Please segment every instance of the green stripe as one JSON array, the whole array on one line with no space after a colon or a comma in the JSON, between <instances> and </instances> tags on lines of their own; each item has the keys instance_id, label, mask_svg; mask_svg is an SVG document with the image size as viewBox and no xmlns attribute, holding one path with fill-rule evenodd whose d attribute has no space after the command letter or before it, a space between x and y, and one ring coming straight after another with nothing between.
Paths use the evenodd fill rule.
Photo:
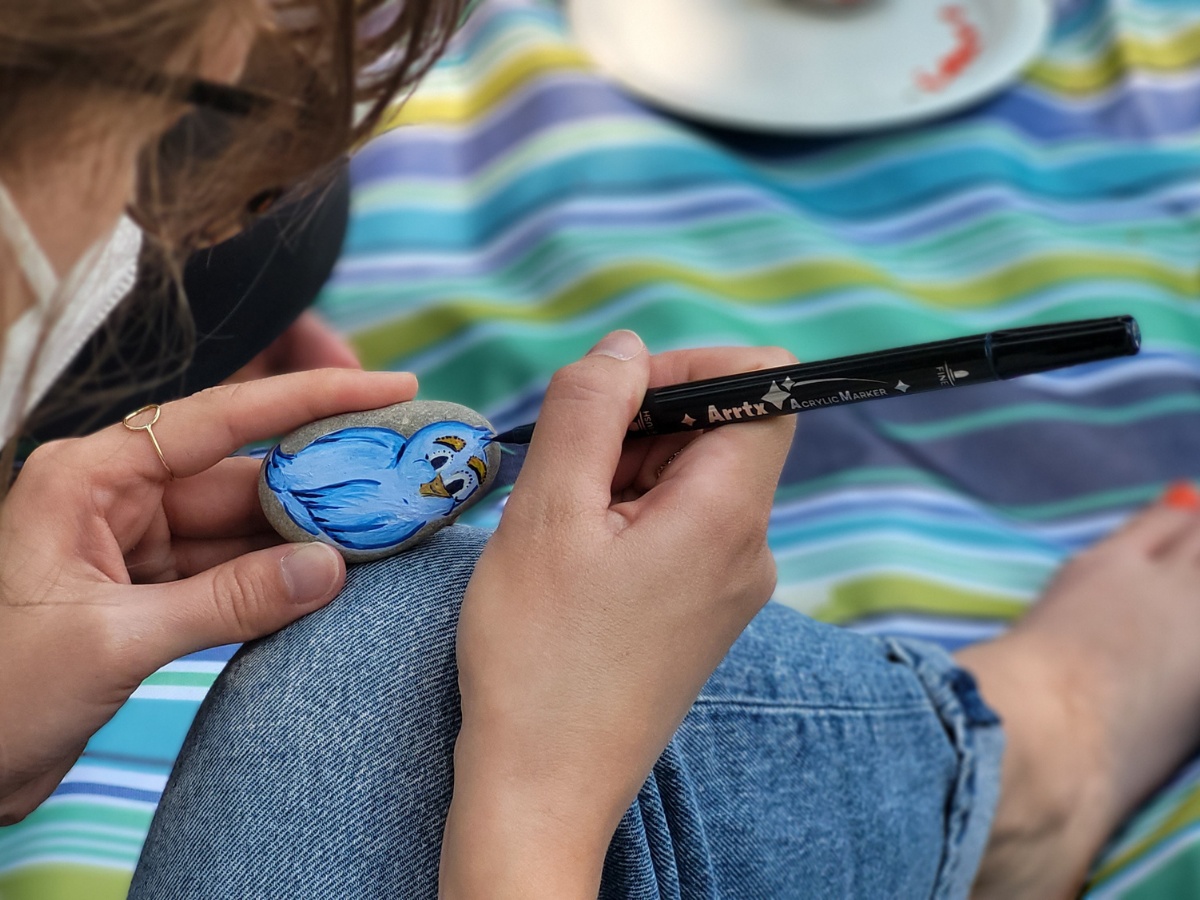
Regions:
<instances>
[{"instance_id":1,"label":"green stripe","mask_svg":"<svg viewBox=\"0 0 1200 900\"><path fill-rule=\"evenodd\" d=\"M0 842L0 856L13 847L23 845L35 845L47 839L58 839L66 837L115 843L125 842L140 846L145 836L145 826L118 828L81 821L43 823L34 827L24 828L16 836L5 835L5 841Z\"/></svg>"},{"instance_id":2,"label":"green stripe","mask_svg":"<svg viewBox=\"0 0 1200 900\"><path fill-rule=\"evenodd\" d=\"M160 671L151 675L142 682L142 686L164 686L211 687L217 677L216 673L208 672Z\"/></svg>"},{"instance_id":3,"label":"green stripe","mask_svg":"<svg viewBox=\"0 0 1200 900\"><path fill-rule=\"evenodd\" d=\"M116 829L148 830L153 814L152 810L107 805L94 802L66 801L55 798L51 801L35 809L23 822L5 829L4 835L19 833L23 828L50 823L60 823L69 824L81 821L86 821Z\"/></svg>"},{"instance_id":4,"label":"green stripe","mask_svg":"<svg viewBox=\"0 0 1200 900\"><path fill-rule=\"evenodd\" d=\"M5 900L125 900L132 880L132 869L115 870L92 866L48 864L32 866L0 875L0 899Z\"/></svg>"},{"instance_id":5,"label":"green stripe","mask_svg":"<svg viewBox=\"0 0 1200 900\"><path fill-rule=\"evenodd\" d=\"M997 620L1011 621L1026 611L1026 604L1004 597L969 591L930 581L895 575L884 575L861 579L838 585L833 591L829 602L812 613L814 618L837 624L843 624L875 615L891 614L901 611L966 619Z\"/></svg>"}]
</instances>

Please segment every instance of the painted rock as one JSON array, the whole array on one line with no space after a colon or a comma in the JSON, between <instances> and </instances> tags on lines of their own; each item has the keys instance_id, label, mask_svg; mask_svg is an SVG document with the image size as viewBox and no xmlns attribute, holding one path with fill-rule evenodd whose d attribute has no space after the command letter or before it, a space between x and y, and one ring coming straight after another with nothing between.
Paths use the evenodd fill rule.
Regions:
<instances>
[{"instance_id":1,"label":"painted rock","mask_svg":"<svg viewBox=\"0 0 1200 900\"><path fill-rule=\"evenodd\" d=\"M469 408L448 402L412 401L375 410L345 414L313 422L289 434L264 459L259 479L259 499L272 526L288 541L324 541L339 550L351 562L369 561L392 555L414 545L455 520L459 514L481 498L499 470L501 449L490 441L494 433L489 422Z\"/></svg>"}]
</instances>

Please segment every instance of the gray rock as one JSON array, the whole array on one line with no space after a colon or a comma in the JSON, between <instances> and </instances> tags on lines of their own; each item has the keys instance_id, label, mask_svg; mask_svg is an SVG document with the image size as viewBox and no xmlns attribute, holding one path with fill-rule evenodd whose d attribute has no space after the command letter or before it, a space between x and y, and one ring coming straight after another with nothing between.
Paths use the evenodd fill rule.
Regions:
<instances>
[{"instance_id":1,"label":"gray rock","mask_svg":"<svg viewBox=\"0 0 1200 900\"><path fill-rule=\"evenodd\" d=\"M490 443L493 427L475 411L457 404L438 401L412 401L374 410L344 414L313 422L287 435L264 460L259 479L259 499L270 524L288 541L324 541L339 550L349 562L363 562L390 556L416 544L453 521L484 495L500 469L500 446ZM346 429L383 428L395 434L374 432L333 435Z\"/></svg>"}]
</instances>

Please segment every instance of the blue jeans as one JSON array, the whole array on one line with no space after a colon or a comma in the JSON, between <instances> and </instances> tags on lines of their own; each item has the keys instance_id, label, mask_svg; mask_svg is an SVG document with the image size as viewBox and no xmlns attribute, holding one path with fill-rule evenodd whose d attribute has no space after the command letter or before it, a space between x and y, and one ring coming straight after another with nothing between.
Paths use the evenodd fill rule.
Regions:
<instances>
[{"instance_id":1,"label":"blue jeans","mask_svg":"<svg viewBox=\"0 0 1200 900\"><path fill-rule=\"evenodd\" d=\"M867 637L812 621L788 608L770 605L754 620L709 682L617 829L605 861L602 898L936 898L966 896L982 853L998 795L1002 738L999 720L980 700L972 679L936 647ZM455 526L408 554L352 569L344 593L329 607L239 652L209 695L185 744L152 827L133 884L130 898L435 898L442 827L452 793L452 754L459 718L454 642L459 603L487 533Z\"/></svg>"}]
</instances>

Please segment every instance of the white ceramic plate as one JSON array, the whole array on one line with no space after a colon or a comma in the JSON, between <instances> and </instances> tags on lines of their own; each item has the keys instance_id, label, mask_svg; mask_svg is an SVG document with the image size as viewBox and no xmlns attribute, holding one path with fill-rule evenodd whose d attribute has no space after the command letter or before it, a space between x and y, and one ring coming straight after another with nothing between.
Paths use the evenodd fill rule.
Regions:
<instances>
[{"instance_id":1,"label":"white ceramic plate","mask_svg":"<svg viewBox=\"0 0 1200 900\"><path fill-rule=\"evenodd\" d=\"M869 0L852 9L832 9L811 0L567 0L568 15L577 38L601 69L636 94L677 113L718 124L775 131L833 133L899 125L942 114L972 104L1009 83L1038 55L1052 24L1048 0Z\"/></svg>"}]
</instances>

